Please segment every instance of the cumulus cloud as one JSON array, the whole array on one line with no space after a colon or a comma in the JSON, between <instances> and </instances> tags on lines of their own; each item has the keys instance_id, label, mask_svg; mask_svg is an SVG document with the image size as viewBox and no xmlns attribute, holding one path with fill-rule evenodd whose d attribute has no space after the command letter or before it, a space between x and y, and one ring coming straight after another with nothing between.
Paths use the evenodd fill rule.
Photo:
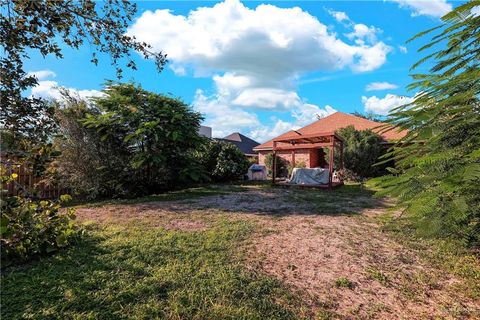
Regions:
<instances>
[{"instance_id":1,"label":"cumulus cloud","mask_svg":"<svg viewBox=\"0 0 480 320\"><path fill-rule=\"evenodd\" d=\"M128 30L128 34L136 36L137 40L149 42L155 49L167 52L170 60L176 69L180 65L192 67L197 75L204 75L213 70L252 74L265 74L273 76L286 77L305 72L321 70L332 70L347 67L355 68L358 61L373 53L368 48L344 42L328 31L327 26L323 24L315 17L297 7L291 8L280 8L273 5L262 4L253 9L246 8L239 0L227 0L212 7L201 7L190 12L187 16L175 15L169 10L145 11ZM376 68L381 64L371 67Z\"/></svg>"},{"instance_id":2,"label":"cumulus cloud","mask_svg":"<svg viewBox=\"0 0 480 320\"><path fill-rule=\"evenodd\" d=\"M328 105L327 105L322 109L316 105L305 103L300 106L292 112L292 116L296 119L295 123L302 127L311 123L321 118L325 117L336 112L334 108Z\"/></svg>"},{"instance_id":3,"label":"cumulus cloud","mask_svg":"<svg viewBox=\"0 0 480 320\"><path fill-rule=\"evenodd\" d=\"M419 16L429 16L439 18L446 14L452 10L452 5L445 0L390 0L398 3L401 8L406 8L412 11L412 17Z\"/></svg>"},{"instance_id":4,"label":"cumulus cloud","mask_svg":"<svg viewBox=\"0 0 480 320\"><path fill-rule=\"evenodd\" d=\"M371 112L380 115L388 115L391 110L402 105L408 104L414 101L414 98L410 97L394 95L395 94L386 94L385 98L378 98L375 96L367 97L362 95L362 102L364 105L364 109L366 113Z\"/></svg>"},{"instance_id":5,"label":"cumulus cloud","mask_svg":"<svg viewBox=\"0 0 480 320\"><path fill-rule=\"evenodd\" d=\"M372 82L367 85L365 89L367 91L378 91L383 90L394 89L398 88L398 85L393 84L386 82Z\"/></svg>"},{"instance_id":6,"label":"cumulus cloud","mask_svg":"<svg viewBox=\"0 0 480 320\"><path fill-rule=\"evenodd\" d=\"M37 78L38 80L42 80L56 77L56 73L50 70L47 69L45 70L31 71L27 73L27 76L33 76Z\"/></svg>"},{"instance_id":7,"label":"cumulus cloud","mask_svg":"<svg viewBox=\"0 0 480 320\"><path fill-rule=\"evenodd\" d=\"M63 98L59 89L62 86L59 86L58 82L50 80L41 80L43 81L38 81L38 85L31 89L31 96L40 98L57 100L61 100ZM63 88L69 91L71 95L76 95L83 99L91 97L98 97L103 95L102 91L94 90L80 90L73 88Z\"/></svg>"},{"instance_id":8,"label":"cumulus cloud","mask_svg":"<svg viewBox=\"0 0 480 320\"><path fill-rule=\"evenodd\" d=\"M173 71L178 75L192 74L197 77L211 77L216 88L213 94L197 91L192 105L206 115L206 125L213 126L213 135L220 136L235 131L250 132L253 137L263 134L268 137L274 132L295 126L287 121L276 120L269 126L262 126L255 112L259 110L289 113L297 125L316 120L315 114L324 114L330 111L305 102L296 92L302 76L312 72L331 71L349 68L355 72L365 72L377 69L384 64L392 48L368 34L361 34L361 29L350 41L340 39L315 17L298 7L281 8L268 4L261 4L252 9L246 7L238 0L226 0L209 7L200 7L184 15L177 15L169 10L145 11L128 30L128 34L148 43L156 50L161 50L167 53ZM341 21L349 20L347 14L338 12L335 17ZM370 33L378 30L367 27Z\"/></svg>"},{"instance_id":9,"label":"cumulus cloud","mask_svg":"<svg viewBox=\"0 0 480 320\"><path fill-rule=\"evenodd\" d=\"M346 13L341 11L337 11L331 10L329 8L328 12L335 20L339 22L350 21L350 19Z\"/></svg>"},{"instance_id":10,"label":"cumulus cloud","mask_svg":"<svg viewBox=\"0 0 480 320\"><path fill-rule=\"evenodd\" d=\"M376 41L376 34L381 31L381 30L373 26L368 27L367 25L363 24L358 24L353 25L354 30L350 33L346 34L347 38L351 40L355 39L365 41L363 40L367 40L371 43L377 42ZM357 43L359 43L358 40Z\"/></svg>"}]
</instances>

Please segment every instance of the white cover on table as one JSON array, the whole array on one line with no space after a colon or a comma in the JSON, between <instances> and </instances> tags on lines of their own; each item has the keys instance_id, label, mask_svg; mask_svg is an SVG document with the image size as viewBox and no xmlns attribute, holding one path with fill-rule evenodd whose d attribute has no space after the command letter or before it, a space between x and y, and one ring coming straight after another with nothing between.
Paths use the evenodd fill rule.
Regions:
<instances>
[{"instance_id":1,"label":"white cover on table","mask_svg":"<svg viewBox=\"0 0 480 320\"><path fill-rule=\"evenodd\" d=\"M293 184L318 185L324 184L328 184L329 180L329 170L321 168L293 168L291 179L287 183Z\"/></svg>"}]
</instances>

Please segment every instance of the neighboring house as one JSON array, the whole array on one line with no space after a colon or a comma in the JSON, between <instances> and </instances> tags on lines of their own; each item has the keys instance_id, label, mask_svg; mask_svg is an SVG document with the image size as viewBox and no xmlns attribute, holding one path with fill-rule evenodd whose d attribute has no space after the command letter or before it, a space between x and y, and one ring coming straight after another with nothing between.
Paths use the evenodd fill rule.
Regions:
<instances>
[{"instance_id":1,"label":"neighboring house","mask_svg":"<svg viewBox=\"0 0 480 320\"><path fill-rule=\"evenodd\" d=\"M382 133L382 128L378 128L387 124L373 121L360 117L340 112L336 112L311 124L297 130L292 130L255 147L253 151L258 152L258 164L265 164L265 156L272 152L273 144L273 140L280 138L299 137L302 135L307 135L334 132L339 129L353 125L356 130L364 130L369 129L380 134L388 145L405 136L407 132L405 131L392 130ZM323 149L319 147L318 149L301 149L295 150L295 163L304 162L307 167L312 168L321 166L324 159ZM291 163L292 159L292 155L291 151L277 151L277 155L282 158Z\"/></svg>"},{"instance_id":2,"label":"neighboring house","mask_svg":"<svg viewBox=\"0 0 480 320\"><path fill-rule=\"evenodd\" d=\"M212 138L212 128L210 127L204 126L200 126L198 132L199 135L209 138Z\"/></svg>"},{"instance_id":3,"label":"neighboring house","mask_svg":"<svg viewBox=\"0 0 480 320\"><path fill-rule=\"evenodd\" d=\"M257 157L257 152L253 151L255 147L259 146L259 143L248 137L237 132L235 132L223 138L218 138L217 140L231 143L237 146L246 156L250 158Z\"/></svg>"}]
</instances>

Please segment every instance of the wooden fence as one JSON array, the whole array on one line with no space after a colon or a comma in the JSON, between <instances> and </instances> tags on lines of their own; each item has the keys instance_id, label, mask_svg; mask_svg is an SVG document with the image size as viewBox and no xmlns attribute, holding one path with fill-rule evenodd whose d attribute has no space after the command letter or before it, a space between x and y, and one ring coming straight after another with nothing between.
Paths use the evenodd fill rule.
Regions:
<instances>
[{"instance_id":1,"label":"wooden fence","mask_svg":"<svg viewBox=\"0 0 480 320\"><path fill-rule=\"evenodd\" d=\"M16 173L18 178L2 186L2 190L6 190L6 196L14 196L26 193L35 195L37 197L47 199L58 198L59 196L69 192L64 188L42 182L45 178L41 176L36 176L24 165L14 158L5 159L2 155L1 162L6 168L9 175Z\"/></svg>"}]
</instances>

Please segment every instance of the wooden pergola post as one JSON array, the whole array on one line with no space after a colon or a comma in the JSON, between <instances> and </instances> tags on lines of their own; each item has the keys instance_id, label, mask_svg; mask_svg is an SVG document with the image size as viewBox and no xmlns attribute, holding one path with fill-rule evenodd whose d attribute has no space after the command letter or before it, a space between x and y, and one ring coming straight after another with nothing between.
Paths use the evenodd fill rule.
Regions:
<instances>
[{"instance_id":1,"label":"wooden pergola post","mask_svg":"<svg viewBox=\"0 0 480 320\"><path fill-rule=\"evenodd\" d=\"M332 186L333 177L333 173L334 165L333 167L334 157L335 141L334 136L332 136L330 137L331 141L330 149L329 162L329 188L333 187Z\"/></svg>"},{"instance_id":2,"label":"wooden pergola post","mask_svg":"<svg viewBox=\"0 0 480 320\"><path fill-rule=\"evenodd\" d=\"M293 148L291 153L292 159L292 166L294 169L295 165L295 151Z\"/></svg>"},{"instance_id":3,"label":"wooden pergola post","mask_svg":"<svg viewBox=\"0 0 480 320\"><path fill-rule=\"evenodd\" d=\"M274 140L273 144L272 155L272 183L275 184L276 176L276 143Z\"/></svg>"}]
</instances>

